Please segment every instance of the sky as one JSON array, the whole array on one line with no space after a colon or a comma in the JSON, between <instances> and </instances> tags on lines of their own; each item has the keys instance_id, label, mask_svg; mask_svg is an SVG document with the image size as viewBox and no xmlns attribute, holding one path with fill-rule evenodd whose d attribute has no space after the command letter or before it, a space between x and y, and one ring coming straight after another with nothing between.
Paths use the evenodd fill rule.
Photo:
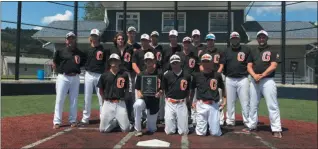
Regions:
<instances>
[{"instance_id":1,"label":"sky","mask_svg":"<svg viewBox=\"0 0 318 149\"><path fill-rule=\"evenodd\" d=\"M53 21L58 20L73 20L73 7L63 6L47 2L22 2L22 22L27 23L39 25L47 25ZM317 2L304 2L300 3L286 6L286 21L308 21L317 22ZM281 7L252 7L247 15L246 20L248 21L252 20L261 21L281 21ZM1 2L1 20L12 21L17 22L17 2ZM254 5L280 5L280 2L255 2ZM12 27L10 28L15 28L17 24L4 23L3 21L1 24L1 28ZM82 19L84 15L84 9L79 7L78 19ZM41 29L41 27L31 26L22 25L21 27L25 29ZM70 5L74 5L74 2L58 2L61 3ZM79 2L79 6L84 6L85 2ZM245 12L248 12L249 7L247 7ZM289 3L295 3L293 2L286 2Z\"/></svg>"}]
</instances>

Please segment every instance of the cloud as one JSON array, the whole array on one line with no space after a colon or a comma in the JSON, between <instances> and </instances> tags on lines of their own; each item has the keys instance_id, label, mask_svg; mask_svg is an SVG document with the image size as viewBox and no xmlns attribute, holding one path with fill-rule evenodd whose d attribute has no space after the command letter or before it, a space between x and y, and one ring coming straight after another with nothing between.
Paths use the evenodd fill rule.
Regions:
<instances>
[{"instance_id":1,"label":"cloud","mask_svg":"<svg viewBox=\"0 0 318 149\"><path fill-rule=\"evenodd\" d=\"M280 14L281 12L281 6L280 8L281 2L255 2L254 5L268 5L270 6L262 7L252 7L252 9L256 10L256 14L259 15L264 15L264 13L269 13ZM286 5L286 11L290 12L291 11L307 10L310 9L317 9L317 3L315 2L301 2L303 3L299 3L291 5ZM294 3L296 2L286 2L286 4L289 4ZM271 5L274 5L272 8ZM278 5L280 6L277 6Z\"/></svg>"},{"instance_id":2,"label":"cloud","mask_svg":"<svg viewBox=\"0 0 318 149\"><path fill-rule=\"evenodd\" d=\"M71 11L67 10L66 10L64 14L61 14L59 13L53 16L47 16L42 18L41 22L44 24L48 24L54 21L61 20L71 20L73 15Z\"/></svg>"},{"instance_id":3,"label":"cloud","mask_svg":"<svg viewBox=\"0 0 318 149\"><path fill-rule=\"evenodd\" d=\"M42 27L37 26L32 29L36 30L42 30Z\"/></svg>"},{"instance_id":4,"label":"cloud","mask_svg":"<svg viewBox=\"0 0 318 149\"><path fill-rule=\"evenodd\" d=\"M249 15L246 16L246 21L254 21L255 20L254 17L253 17Z\"/></svg>"}]
</instances>

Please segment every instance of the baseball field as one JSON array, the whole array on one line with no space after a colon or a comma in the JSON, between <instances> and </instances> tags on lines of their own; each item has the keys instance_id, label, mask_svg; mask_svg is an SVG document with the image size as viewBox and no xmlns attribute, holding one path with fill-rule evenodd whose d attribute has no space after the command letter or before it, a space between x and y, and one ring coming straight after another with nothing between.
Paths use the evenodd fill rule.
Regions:
<instances>
[{"instance_id":1,"label":"baseball field","mask_svg":"<svg viewBox=\"0 0 318 149\"><path fill-rule=\"evenodd\" d=\"M317 148L317 101L313 101L289 99L279 99L283 130L283 139L278 139L271 136L266 104L264 99L261 101L259 115L260 115L258 131L250 134L244 134L239 132L243 127L240 114L240 106L238 101L236 105L237 119L237 126L232 128L223 128L224 135L220 137L204 136L206 137L199 137L192 133L187 136L171 135L166 135L163 130L163 126L159 124L158 132L152 135L146 135L139 138L134 136L132 131L128 133L116 132L103 134L98 131L99 122L98 118L98 103L96 95L93 97L92 108L93 106L92 118L88 127L70 128L67 122L68 118L68 100L65 101L63 120L64 126L60 129L56 130L52 129L52 123L55 99L55 95L33 95L31 96L1 96L1 111L1 142L2 148L96 148L141 148L136 146L137 142L146 140L157 139L169 142L171 148L273 148ZM80 94L78 104L78 119L82 118L82 112L84 100L84 96Z\"/></svg>"}]
</instances>

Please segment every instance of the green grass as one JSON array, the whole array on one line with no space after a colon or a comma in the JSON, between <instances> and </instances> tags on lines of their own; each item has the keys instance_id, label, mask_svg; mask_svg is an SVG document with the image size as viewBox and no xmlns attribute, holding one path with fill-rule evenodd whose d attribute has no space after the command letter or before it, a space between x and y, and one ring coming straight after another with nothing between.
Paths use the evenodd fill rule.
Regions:
<instances>
[{"instance_id":1,"label":"green grass","mask_svg":"<svg viewBox=\"0 0 318 149\"><path fill-rule=\"evenodd\" d=\"M30 95L28 96L2 96L1 99L1 114L1 118L5 117L9 117L27 115L37 114L52 113L54 112L55 100L55 95ZM317 123L317 101L298 100L290 99L279 99L280 109L282 119L287 119L298 120ZM260 104L259 113L260 116L268 116L267 106L264 99L262 99ZM80 94L78 102L78 110L82 110L84 102L84 96ZM98 100L95 94L92 99L92 109L98 109ZM65 99L64 111L69 111L69 102L68 97ZM241 107L239 102L237 99L236 104L236 112L241 114Z\"/></svg>"}]
</instances>

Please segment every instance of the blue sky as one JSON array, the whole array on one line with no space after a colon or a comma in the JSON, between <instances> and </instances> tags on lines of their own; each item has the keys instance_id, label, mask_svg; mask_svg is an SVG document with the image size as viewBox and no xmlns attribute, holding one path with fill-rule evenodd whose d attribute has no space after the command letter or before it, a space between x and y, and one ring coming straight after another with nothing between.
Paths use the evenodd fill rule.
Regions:
<instances>
[{"instance_id":1,"label":"blue sky","mask_svg":"<svg viewBox=\"0 0 318 149\"><path fill-rule=\"evenodd\" d=\"M59 19L69 20L73 20L73 8L71 7L58 5L46 2L22 2L22 22L41 25L48 25L51 21ZM317 2L306 2L292 5L286 7L287 12L286 17L287 21L310 21L317 22ZM280 21L281 17L281 11L280 7L252 7L248 15L247 20L268 21ZM17 21L17 2L1 2L1 20ZM264 5L262 4L271 5L280 5L280 2L255 2L254 5ZM15 28L17 25L2 22L1 27L3 28L7 27L11 27ZM80 20L84 14L84 9L80 8L78 14ZM73 2L58 2L60 3L72 5L75 3ZM22 25L22 28L35 28L32 26L28 26ZM84 2L79 2L79 6L84 6Z\"/></svg>"}]
</instances>

